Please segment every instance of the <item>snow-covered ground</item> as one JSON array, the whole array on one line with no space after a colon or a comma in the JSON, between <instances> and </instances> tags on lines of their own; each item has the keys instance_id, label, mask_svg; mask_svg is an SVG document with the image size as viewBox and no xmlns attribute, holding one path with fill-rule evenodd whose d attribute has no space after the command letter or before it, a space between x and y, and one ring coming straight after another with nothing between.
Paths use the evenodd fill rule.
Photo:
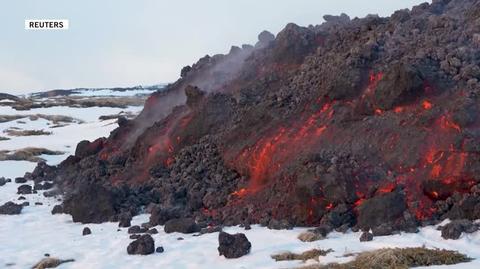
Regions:
<instances>
[{"instance_id":1,"label":"snow-covered ground","mask_svg":"<svg viewBox=\"0 0 480 269\"><path fill-rule=\"evenodd\" d=\"M162 227L156 227L160 233L153 235L156 246L163 246L166 252L143 256L127 256L126 248L130 241L127 229L118 230L118 223L110 223L85 225L74 223L69 215L51 215L52 207L59 202L53 198L46 198L40 193L26 196L31 206L26 206L20 215L12 216L0 215L0 268L29 268L47 254L63 259L75 259L75 262L63 264L58 268L84 269L119 268L206 268L224 269L239 268L288 268L304 265L297 261L275 262L269 255L283 251L300 252L314 248L333 249L332 253L320 258L321 263L348 261L351 257L344 258L344 254L355 253L385 247L425 246L431 248L441 248L457 250L477 259L470 263L451 266L436 266L427 268L480 268L480 232L463 236L458 240L443 240L435 227L426 227L416 234L405 234L374 238L371 242L359 242L360 233L350 232L346 234L332 233L324 240L304 244L296 238L306 228L283 231L272 230L254 225L251 230L246 231L238 227L229 227L224 230L229 233L244 232L252 244L251 254L238 259L228 260L217 255L218 233L208 234L200 236L177 234L165 234ZM81 124L75 123L64 127L50 128L46 120L31 121L27 118L21 119L24 124L14 121L0 124L0 134L7 128L14 127L25 129L43 129L54 132L50 136L13 137L9 140L0 142L0 150L11 150L31 146L63 151L66 155L45 157L50 164L56 164L74 151L76 143L85 139L92 140L98 137L107 136L116 126L114 120L99 121L98 116L126 111L138 112L141 107L131 107L127 109L109 108L78 108L56 107L26 111L18 111L0 106L0 114L36 114L67 115L85 121ZM0 176L15 178L34 168L35 163L23 161L2 161L0 165ZM16 190L19 185L14 183L8 183L0 189L0 205L8 201L18 202ZM134 217L133 224L140 224L148 220L148 214ZM82 230L86 226L92 230L92 235L82 236ZM40 201L43 205L34 205ZM179 236L185 240L178 240ZM307 264L316 262L311 260Z\"/></svg>"}]
</instances>

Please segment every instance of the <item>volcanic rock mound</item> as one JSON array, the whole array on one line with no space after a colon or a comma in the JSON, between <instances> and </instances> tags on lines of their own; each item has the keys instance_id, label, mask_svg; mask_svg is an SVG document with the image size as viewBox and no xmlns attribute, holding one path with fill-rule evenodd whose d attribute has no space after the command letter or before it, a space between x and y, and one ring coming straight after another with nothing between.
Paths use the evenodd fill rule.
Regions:
<instances>
[{"instance_id":1,"label":"volcanic rock mound","mask_svg":"<svg viewBox=\"0 0 480 269\"><path fill-rule=\"evenodd\" d=\"M189 217L202 224L241 224L260 223L266 225L280 223L285 227L293 225L322 225L343 230L351 227L364 230L373 229L374 234L386 234L396 230L415 231L417 225L446 219L475 219L480 217L480 147L479 96L480 63L479 26L480 2L475 0L439 0L396 12L386 19L376 16L351 19L346 15L325 17L326 23L306 28L290 24L274 38L268 33L261 33L257 46L234 47L227 55L204 56L195 64L182 70L180 79L149 98L142 113L135 120L127 120L106 139L80 143L75 154L56 167L42 165L25 177L38 181L54 179L57 187L65 193L64 210L80 222L99 222L118 219L121 214L136 214L147 208L152 212L151 225L163 224L169 220Z\"/></svg>"}]
</instances>

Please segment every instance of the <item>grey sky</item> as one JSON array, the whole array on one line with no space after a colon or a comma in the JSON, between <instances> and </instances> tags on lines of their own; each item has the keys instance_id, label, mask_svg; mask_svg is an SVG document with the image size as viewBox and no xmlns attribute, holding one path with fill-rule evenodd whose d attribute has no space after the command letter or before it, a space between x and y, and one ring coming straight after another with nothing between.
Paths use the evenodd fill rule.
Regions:
<instances>
[{"instance_id":1,"label":"grey sky","mask_svg":"<svg viewBox=\"0 0 480 269\"><path fill-rule=\"evenodd\" d=\"M54 0L1 0L0 5L0 92L22 93L37 90L59 88L127 86L153 84L173 81L178 78L181 67L192 63L205 54L227 53L231 45L251 44L255 43L258 33L265 29L277 34L289 21L304 25L322 23L322 15L346 13L352 17L362 17L368 14L388 15L399 8L407 8L425 1L413 0L246 0L239 1L221 0L186 0L182 1L152 0L80 0L76 1ZM66 31L24 31L24 19L50 19L70 19L70 29Z\"/></svg>"}]
</instances>

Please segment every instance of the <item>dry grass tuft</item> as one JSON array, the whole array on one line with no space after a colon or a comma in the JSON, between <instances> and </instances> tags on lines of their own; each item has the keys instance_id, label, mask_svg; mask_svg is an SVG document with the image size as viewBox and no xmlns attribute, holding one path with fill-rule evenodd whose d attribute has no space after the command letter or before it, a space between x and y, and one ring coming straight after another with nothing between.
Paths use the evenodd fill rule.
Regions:
<instances>
[{"instance_id":1,"label":"dry grass tuft","mask_svg":"<svg viewBox=\"0 0 480 269\"><path fill-rule=\"evenodd\" d=\"M277 261L299 260L304 261L304 262L308 260L313 259L318 261L320 256L325 256L329 253L334 251L331 249L325 250L317 249L313 249L304 252L300 254L293 253L288 251L279 254L271 255L271 258L276 260Z\"/></svg>"},{"instance_id":2,"label":"dry grass tuft","mask_svg":"<svg viewBox=\"0 0 480 269\"><path fill-rule=\"evenodd\" d=\"M10 136L33 136L50 135L53 133L51 132L50 132L42 130L17 130L11 128L6 130L3 132Z\"/></svg>"},{"instance_id":3,"label":"dry grass tuft","mask_svg":"<svg viewBox=\"0 0 480 269\"><path fill-rule=\"evenodd\" d=\"M44 148L40 148L28 147L30 148L25 148L14 151L10 151L6 150L0 151L0 161L11 160L19 161L22 160L33 162L36 162L43 161L45 160L38 156L43 155L60 155L64 154L64 152L56 151L49 150Z\"/></svg>"},{"instance_id":4,"label":"dry grass tuft","mask_svg":"<svg viewBox=\"0 0 480 269\"><path fill-rule=\"evenodd\" d=\"M325 238L321 235L322 234L311 232L312 231L307 231L302 233L297 237L297 238L303 242L311 242L321 240Z\"/></svg>"},{"instance_id":5,"label":"dry grass tuft","mask_svg":"<svg viewBox=\"0 0 480 269\"><path fill-rule=\"evenodd\" d=\"M439 265L451 265L471 261L472 259L463 254L459 253L455 251L423 248L418 248L387 248L361 253L352 261L347 263L341 264L336 263L324 265L314 265L300 268L304 269L407 269L413 267Z\"/></svg>"}]
</instances>

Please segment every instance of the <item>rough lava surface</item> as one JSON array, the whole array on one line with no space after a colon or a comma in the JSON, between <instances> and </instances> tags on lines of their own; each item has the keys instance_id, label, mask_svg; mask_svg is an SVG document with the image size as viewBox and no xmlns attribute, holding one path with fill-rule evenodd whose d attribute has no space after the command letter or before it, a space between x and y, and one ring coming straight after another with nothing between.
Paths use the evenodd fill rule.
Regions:
<instances>
[{"instance_id":1,"label":"rough lava surface","mask_svg":"<svg viewBox=\"0 0 480 269\"><path fill-rule=\"evenodd\" d=\"M259 223L274 228L308 225L336 228L372 229L375 234L388 234L396 230L415 231L419 225L439 222L444 219L478 219L480 215L480 121L478 117L480 81L480 0L437 0L405 10L399 10L386 19L376 16L351 19L347 16L325 16L325 24L305 28L290 23L276 37L263 31L256 46L233 47L227 55L204 56L197 63L182 69L181 79L149 97L142 112L135 120L122 120L109 137L79 144L76 153L57 166L40 165L25 177L40 182L54 178L55 184L64 196L63 208L76 221L85 223L115 220L122 214L152 213L151 222L155 225L179 218L194 218L199 225Z\"/></svg>"}]
</instances>

